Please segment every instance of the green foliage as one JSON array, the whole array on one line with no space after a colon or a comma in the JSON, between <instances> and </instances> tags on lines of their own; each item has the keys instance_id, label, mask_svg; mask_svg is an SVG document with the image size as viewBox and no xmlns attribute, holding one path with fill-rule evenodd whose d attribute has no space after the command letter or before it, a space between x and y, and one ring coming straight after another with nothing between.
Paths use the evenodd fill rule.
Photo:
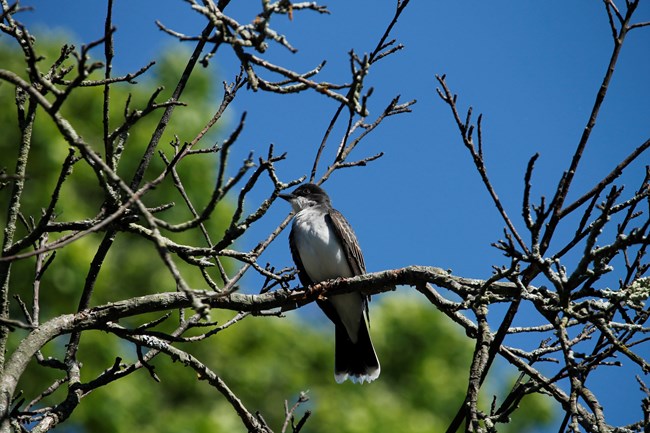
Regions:
<instances>
[{"instance_id":1,"label":"green foliage","mask_svg":"<svg viewBox=\"0 0 650 433\"><path fill-rule=\"evenodd\" d=\"M119 237L102 270L103 276L97 279L96 303L173 288L173 280L168 272L161 271L159 256L151 243L127 234ZM35 125L21 212L38 220L42 209L47 207L63 162L70 149L46 114L39 110ZM103 234L88 236L58 252L54 265L45 275L44 285L56 287L56 291L44 292L47 318L70 310L70 300L63 306L60 302L60 293L72 295L80 292L85 280L85 271ZM161 149L170 159L174 150L169 145L177 135L181 143L191 140L207 121L216 108L214 82L205 70L197 70L184 93L184 100L191 101L187 107L176 107L176 113L161 141ZM111 87L111 131L122 122L126 101L131 97L130 110L143 108L158 86L166 88L157 99L160 103L170 96L183 65L173 59L186 57L186 53L170 50L148 75L139 79L137 85L121 83ZM105 198L93 170L82 161L75 165L72 174L65 183L56 210L58 222L94 218ZM102 87L84 87L74 90L61 113L95 150L103 154L102 109ZM199 209L208 201L215 176L214 157L210 154L190 156L179 165L179 174L194 205ZM161 115L160 111L144 118L131 129L118 169L119 174L129 183ZM16 120L13 88L5 83L0 86L0 105L11 108L0 111L3 139L0 143L0 154L7 156L1 164L11 172L18 151L19 133ZM171 222L179 222L192 217L169 179L144 197L145 204L152 207L175 202L174 208L157 215ZM231 209L220 208L205 225L215 238L223 233ZM25 70L25 66L19 66L20 52L0 43L0 57L16 70ZM58 57L60 46L44 37L49 42L43 47L37 44L45 58L39 65L44 69ZM179 234L165 233L172 240L205 246L197 231ZM156 176L165 168L162 159L155 154L145 179ZM198 284L201 280L193 267L185 266L184 275L189 282ZM21 272L33 272L33 264L26 261L15 266ZM2 203L7 203L10 187L0 191ZM16 240L28 232L20 225ZM14 284L20 284L21 279L13 278ZM51 240L60 235L52 233ZM30 276L21 281L32 281Z\"/></svg>"},{"instance_id":2,"label":"green foliage","mask_svg":"<svg viewBox=\"0 0 650 433\"><path fill-rule=\"evenodd\" d=\"M164 266L153 244L137 236L120 233L102 266L90 305L96 305L131 297L175 289L174 279ZM57 251L55 258L42 279L40 294L40 321L44 322L60 314L76 311L89 266L105 233L97 233L85 237ZM38 109L27 168L27 178L21 204L21 214L37 223L43 209L47 208L69 148L46 113ZM76 419L91 431L118 431L113 424L138 417L125 417L133 408L132 401L147 402L159 409L164 403L160 396L149 391L149 379L139 372L133 378L112 386L104 402L82 403ZM168 145L177 136L181 144L194 138L217 108L214 81L205 70L197 70L184 92L188 107L176 107L176 113L158 147L171 159L174 149ZM111 87L111 131L122 123L126 101L130 98L130 110L143 108L158 86L166 87L156 101L165 101L171 94L184 65L174 60L187 57L187 53L170 49L147 76L140 78L137 85L121 83ZM72 174L67 178L55 209L56 221L72 221L95 217L105 198L94 171L82 160L74 165ZM62 114L96 151L103 155L102 99L103 87L76 88L62 108ZM133 347L99 332L82 336L79 357L83 365L82 380L86 381L113 365L117 356L132 362L136 360ZM215 176L215 157L211 154L191 155L179 165L178 172L194 205L200 210L210 198ZM14 88L3 81L0 85L0 122L3 138L0 142L0 167L12 174L19 149L20 133L17 125ZM119 174L129 183L163 110L144 118L131 129L118 169ZM172 222L179 222L192 217L171 181L167 180L144 197L145 204L152 207L174 202L175 206L157 216ZM11 293L17 294L31 306L35 258L14 262L10 284ZM61 376L62 372L40 367L34 362L23 377L20 387L28 401ZM38 65L44 72L59 55L61 46L55 40L70 40L64 36L37 37L36 50L44 58ZM5 68L27 75L20 50L0 42L0 54ZM208 232L218 240L232 215L232 208L220 206L205 224ZM198 229L187 233L164 233L172 240L198 246L206 245ZM196 268L178 260L177 265L189 284L206 286ZM67 339L65 335L45 347L44 355L63 359ZM4 226L11 185L0 190L0 224ZM156 153L145 176L145 181L158 175L165 168L162 160ZM91 428L93 421L103 410L115 414L115 418L101 420L107 430ZM19 330L10 337L10 351L25 334ZM23 317L18 303L11 299L12 317ZM19 239L29 231L20 223L14 240ZM58 390L47 402L60 402L64 391ZM50 233L50 240L60 237L60 233ZM148 401L140 398L150 392ZM212 278L219 280L215 270ZM96 74L91 79L102 78Z\"/></svg>"},{"instance_id":3,"label":"green foliage","mask_svg":"<svg viewBox=\"0 0 650 433\"><path fill-rule=\"evenodd\" d=\"M296 410L296 423L307 409L312 411L304 432L443 432L464 398L467 384L467 374L472 352L472 343L429 305L414 296L390 294L373 301L371 330L382 365L381 378L370 384L335 383L333 372L333 334L331 325L314 326L314 319L293 312L287 318L251 317L205 341L189 349L220 375L251 412L259 411L274 431L279 431L284 419L284 400L293 405L301 391L308 391L309 400ZM89 431L102 432L139 430L143 432L216 432L245 431L240 421L223 397L203 382L197 382L193 371L161 357L154 362L162 383L156 383L143 371L128 380L138 385L115 384L94 393L73 416ZM512 423L501 431L525 432L551 419L549 401L537 396L524 401L526 408L516 415ZM126 412L117 416L117 407L123 408ZM222 312L224 320L229 316Z\"/></svg>"}]
</instances>

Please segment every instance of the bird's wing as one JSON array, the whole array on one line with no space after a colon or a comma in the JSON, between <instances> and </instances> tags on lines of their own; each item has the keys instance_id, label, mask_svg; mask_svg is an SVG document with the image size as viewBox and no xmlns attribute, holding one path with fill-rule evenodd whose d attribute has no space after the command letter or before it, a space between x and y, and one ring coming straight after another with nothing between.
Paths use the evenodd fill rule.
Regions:
<instances>
[{"instance_id":1,"label":"bird's wing","mask_svg":"<svg viewBox=\"0 0 650 433\"><path fill-rule=\"evenodd\" d=\"M339 239L345 254L349 266L354 276L361 275L366 273L365 265L363 255L360 248L359 243L350 225L343 215L338 211L334 209L330 209L326 217L327 222L331 225ZM363 294L363 305L366 318L368 318L368 304L370 297ZM319 304L329 317L330 315L324 306Z\"/></svg>"},{"instance_id":2,"label":"bird's wing","mask_svg":"<svg viewBox=\"0 0 650 433\"><path fill-rule=\"evenodd\" d=\"M366 272L364 260L358 241L350 225L341 213L334 209L330 209L326 219L333 229L340 240L349 266L352 272L355 276L365 274Z\"/></svg>"}]
</instances>

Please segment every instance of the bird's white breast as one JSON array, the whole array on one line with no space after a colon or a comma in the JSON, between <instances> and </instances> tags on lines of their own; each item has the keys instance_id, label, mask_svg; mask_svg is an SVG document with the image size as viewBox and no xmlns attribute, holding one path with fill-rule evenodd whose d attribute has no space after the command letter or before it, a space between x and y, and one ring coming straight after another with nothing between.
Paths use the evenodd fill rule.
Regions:
<instances>
[{"instance_id":1,"label":"bird's white breast","mask_svg":"<svg viewBox=\"0 0 650 433\"><path fill-rule=\"evenodd\" d=\"M294 241L304 268L312 281L317 282L338 278L347 278L353 276L342 247L332 227L329 226L325 214L321 209L312 207L301 210L294 218ZM331 297L330 301L333 305L339 317L347 331L351 341L356 342L358 338L359 327L364 314L364 303L362 295L356 292Z\"/></svg>"},{"instance_id":2,"label":"bird's white breast","mask_svg":"<svg viewBox=\"0 0 650 433\"><path fill-rule=\"evenodd\" d=\"M344 252L339 241L333 232L333 228L329 227L324 213L315 208L308 208L299 212L295 217L294 225L296 246L304 268L312 281L318 282L341 277L353 277Z\"/></svg>"}]
</instances>

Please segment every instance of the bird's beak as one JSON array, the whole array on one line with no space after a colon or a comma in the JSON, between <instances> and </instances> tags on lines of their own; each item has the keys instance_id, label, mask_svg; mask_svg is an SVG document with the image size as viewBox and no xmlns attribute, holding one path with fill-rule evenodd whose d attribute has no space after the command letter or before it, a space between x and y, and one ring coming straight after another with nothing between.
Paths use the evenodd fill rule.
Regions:
<instances>
[{"instance_id":1,"label":"bird's beak","mask_svg":"<svg viewBox=\"0 0 650 433\"><path fill-rule=\"evenodd\" d=\"M294 198L293 194L289 193L290 194L279 194L278 196L283 199L289 202Z\"/></svg>"}]
</instances>

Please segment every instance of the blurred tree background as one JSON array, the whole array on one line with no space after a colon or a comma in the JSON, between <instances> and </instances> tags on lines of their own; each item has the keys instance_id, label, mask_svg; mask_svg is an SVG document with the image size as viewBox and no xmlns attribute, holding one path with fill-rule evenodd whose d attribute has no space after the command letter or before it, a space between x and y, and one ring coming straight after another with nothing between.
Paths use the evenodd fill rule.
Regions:
<instances>
[{"instance_id":1,"label":"blurred tree background","mask_svg":"<svg viewBox=\"0 0 650 433\"><path fill-rule=\"evenodd\" d=\"M371 323L375 344L383 364L381 379L369 385L335 384L333 377L333 335L329 325L309 314L292 313L282 319L246 317L243 322L220 333L218 338L180 346L216 370L251 410L260 410L271 427L279 430L284 418L284 400L291 406L304 390L310 399L295 413L299 418L305 410L313 411L305 430L311 432L431 432L444 430L465 396L468 370L473 347L470 341L428 304L413 296L395 293L373 300ZM89 395L58 431L100 433L134 431L143 433L240 431L244 428L229 404L210 387L197 380L195 373L162 357L151 362L161 383L157 383L144 368ZM102 269L93 300L93 305L174 288L172 276L163 268L151 243L121 232ZM102 233L84 237L56 254L57 265L43 275L41 297L42 320L75 310L89 264L102 237ZM23 215L36 215L47 205L69 147L45 115L35 125L32 156L29 161ZM189 104L177 112L162 143L192 139L186 135L201 128L216 107L216 80L202 70L195 72L183 98ZM113 365L117 356L130 363L137 360L135 348L114 336L98 331L83 334L79 354L84 365L82 381L87 381ZM173 60L179 53L171 50L136 87L122 83L112 88L113 107L123 106L131 94L131 109L144 106L156 87L165 86L164 94L169 94L180 72ZM75 168L61 195L65 208L59 216L62 221L94 217L91 213L103 199L94 174L85 166ZM63 108L66 117L75 121L74 127L91 143L102 143L102 87L77 88ZM10 170L19 134L16 122L13 87L0 82L0 117L2 168ZM205 176L215 176L214 158L207 154L193 157L179 169L194 202L206 203L212 187ZM524 400L525 409L518 411L506 431L521 432L537 430L552 418L551 404L537 394ZM148 116L132 130L129 142L141 144L141 148L125 148L120 175L130 179L156 120ZM18 387L28 402L44 383L56 383L65 373L33 364ZM15 262L11 289L29 300L34 276L34 258ZM147 205L154 207L182 200L175 188L163 183L148 199ZM25 70L23 54L0 42L0 56L6 70ZM206 226L211 235L221 235L233 209L221 206ZM41 35L37 41L49 41L41 49L55 59L66 37L61 35ZM48 344L46 356L64 357L65 349L61 339ZM184 206L175 206L164 212L178 222L189 217ZM197 230L176 235L187 244L200 245L202 239L187 239L198 234ZM192 279L193 266L182 270L190 283L205 284L198 278ZM232 313L213 313L212 319L222 322L232 318ZM510 380L494 379L492 387L500 392ZM159 172L164 161L157 156L149 172ZM14 346L26 333L16 329L10 341ZM4 209L10 188L2 188L0 200ZM11 306L19 317L19 303L12 299ZM52 394L59 401L64 388Z\"/></svg>"}]
</instances>

